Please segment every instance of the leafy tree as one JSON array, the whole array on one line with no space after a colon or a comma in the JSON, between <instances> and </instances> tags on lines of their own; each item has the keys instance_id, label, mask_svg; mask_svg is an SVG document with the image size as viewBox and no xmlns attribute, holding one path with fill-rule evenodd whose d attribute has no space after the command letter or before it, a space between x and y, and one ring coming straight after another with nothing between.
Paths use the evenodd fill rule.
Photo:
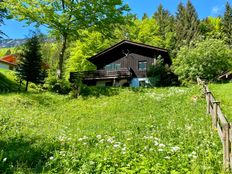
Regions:
<instances>
[{"instance_id":1,"label":"leafy tree","mask_svg":"<svg viewBox=\"0 0 232 174\"><path fill-rule=\"evenodd\" d=\"M26 42L21 55L20 56L20 61L16 70L17 71L17 75L20 80L25 80L26 82L26 91L28 90L28 86L29 82L32 82L37 84L43 82L45 76L42 67L42 57L40 51L40 47L39 38L37 35L33 35L30 39L26 40L28 41Z\"/></svg>"},{"instance_id":2,"label":"leafy tree","mask_svg":"<svg viewBox=\"0 0 232 174\"><path fill-rule=\"evenodd\" d=\"M228 44L232 47L232 8L229 3L228 1L226 4L226 8L223 19L223 30L226 35L226 40Z\"/></svg>"},{"instance_id":3,"label":"leafy tree","mask_svg":"<svg viewBox=\"0 0 232 174\"><path fill-rule=\"evenodd\" d=\"M216 17L207 17L207 18L202 20L200 23L199 27L199 31L201 35L206 37L218 39L224 39L224 36L222 32L221 33L222 27L222 21L220 17L214 18Z\"/></svg>"},{"instance_id":4,"label":"leafy tree","mask_svg":"<svg viewBox=\"0 0 232 174\"><path fill-rule=\"evenodd\" d=\"M4 8L0 7L0 26L4 25L4 21L3 21L6 16L6 10ZM1 36L6 36L6 34L0 30L0 39L4 38ZM0 6L1 4L3 1L4 0L0 0Z\"/></svg>"},{"instance_id":5,"label":"leafy tree","mask_svg":"<svg viewBox=\"0 0 232 174\"><path fill-rule=\"evenodd\" d=\"M70 58L67 60L66 65L66 77L69 77L69 73L71 72L80 71L94 70L95 66L86 59L90 57L109 47L109 46L113 43L108 40L102 37L102 34L98 32L90 32L86 30L83 30L81 34L82 38L81 40L77 40L77 41L73 43L69 50L70 54Z\"/></svg>"},{"instance_id":6,"label":"leafy tree","mask_svg":"<svg viewBox=\"0 0 232 174\"><path fill-rule=\"evenodd\" d=\"M190 43L190 42L195 39L198 33L199 22L198 15L194 7L190 1L190 0L187 1L186 8L181 2L178 6L178 10L176 16L176 25L175 29L177 44L176 48L178 51L180 47L187 44L188 46Z\"/></svg>"},{"instance_id":7,"label":"leafy tree","mask_svg":"<svg viewBox=\"0 0 232 174\"><path fill-rule=\"evenodd\" d=\"M231 51L228 47L222 40L212 39L208 39L203 41L197 42L194 44L190 46L186 46L182 47L177 55L176 59L174 59L173 68L174 68L174 72L178 75L180 80L184 83L191 81L196 81L197 76L204 79L209 80L213 80L224 72L232 68L231 64L232 56Z\"/></svg>"},{"instance_id":8,"label":"leafy tree","mask_svg":"<svg viewBox=\"0 0 232 174\"><path fill-rule=\"evenodd\" d=\"M43 25L51 29L53 34L55 34L58 38L62 40L62 46L61 51L59 57L59 77L62 78L63 70L64 55L67 47L67 40L72 36L79 37L78 33L81 29L92 28L97 29L104 33L110 31L114 26L114 24L119 24L124 22L123 13L129 10L128 6L122 4L122 0L97 0L86 0L82 1L70 0L24 0L20 1L16 0L8 0L5 2L3 2L3 6L8 9L9 13L18 20L26 20L28 24L35 22L37 26Z\"/></svg>"}]
</instances>

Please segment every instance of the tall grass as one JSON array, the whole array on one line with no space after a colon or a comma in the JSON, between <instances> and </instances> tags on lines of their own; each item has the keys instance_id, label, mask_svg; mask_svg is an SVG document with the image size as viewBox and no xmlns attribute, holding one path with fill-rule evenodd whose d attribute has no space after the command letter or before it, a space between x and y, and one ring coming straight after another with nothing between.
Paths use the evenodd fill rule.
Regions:
<instances>
[{"instance_id":1,"label":"tall grass","mask_svg":"<svg viewBox=\"0 0 232 174\"><path fill-rule=\"evenodd\" d=\"M230 122L232 122L232 90L232 83L227 83L223 84L210 84L209 87L216 99L217 100L221 102L220 104L223 112Z\"/></svg>"},{"instance_id":2,"label":"tall grass","mask_svg":"<svg viewBox=\"0 0 232 174\"><path fill-rule=\"evenodd\" d=\"M176 87L170 88L148 89L118 89L109 95L102 95L72 99L67 96L62 96L49 93L43 93L7 94L0 96L0 146L1 150L0 155L0 173L174 173L218 173L222 172L222 149L220 141L215 132L211 130L210 118L205 113L205 100L201 96L199 87L186 88Z\"/></svg>"}]
</instances>

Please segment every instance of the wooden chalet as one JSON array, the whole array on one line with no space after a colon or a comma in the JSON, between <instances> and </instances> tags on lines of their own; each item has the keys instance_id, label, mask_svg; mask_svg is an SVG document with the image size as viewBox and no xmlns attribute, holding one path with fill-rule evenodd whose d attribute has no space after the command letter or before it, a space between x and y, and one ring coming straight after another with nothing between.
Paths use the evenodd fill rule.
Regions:
<instances>
[{"instance_id":1,"label":"wooden chalet","mask_svg":"<svg viewBox=\"0 0 232 174\"><path fill-rule=\"evenodd\" d=\"M140 43L138 43L126 40L123 40L115 45L87 59L96 66L97 70L93 71L75 72L70 72L70 82L73 82L76 77L81 76L83 79L83 83L88 85L97 86L131 86L135 87L138 86L142 86L149 82L147 75L147 71L149 66L156 63L156 60L160 55L163 59L165 64L171 65L171 60L167 50L160 48Z\"/></svg>"}]
</instances>

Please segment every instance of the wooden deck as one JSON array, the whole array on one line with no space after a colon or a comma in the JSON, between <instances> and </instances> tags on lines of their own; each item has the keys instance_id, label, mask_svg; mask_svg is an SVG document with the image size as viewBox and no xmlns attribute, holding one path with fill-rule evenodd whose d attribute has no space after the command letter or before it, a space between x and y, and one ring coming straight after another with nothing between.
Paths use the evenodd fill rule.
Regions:
<instances>
[{"instance_id":1,"label":"wooden deck","mask_svg":"<svg viewBox=\"0 0 232 174\"><path fill-rule=\"evenodd\" d=\"M126 68L122 68L116 71L99 70L93 71L86 71L74 72L70 72L70 82L75 82L73 81L77 78L82 78L84 80L91 80L108 79L119 79L132 77L132 74L130 70Z\"/></svg>"}]
</instances>

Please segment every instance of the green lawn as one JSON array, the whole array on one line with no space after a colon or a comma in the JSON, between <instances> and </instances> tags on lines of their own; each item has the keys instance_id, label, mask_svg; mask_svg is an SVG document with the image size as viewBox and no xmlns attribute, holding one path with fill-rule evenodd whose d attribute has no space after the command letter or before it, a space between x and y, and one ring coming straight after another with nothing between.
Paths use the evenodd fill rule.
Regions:
<instances>
[{"instance_id":1,"label":"green lawn","mask_svg":"<svg viewBox=\"0 0 232 174\"><path fill-rule=\"evenodd\" d=\"M19 89L18 85L15 81L15 72L13 71L0 68L0 94L3 93L7 92L18 91Z\"/></svg>"},{"instance_id":2,"label":"green lawn","mask_svg":"<svg viewBox=\"0 0 232 174\"><path fill-rule=\"evenodd\" d=\"M223 112L230 122L232 121L232 89L232 83L226 83L224 84L210 84L209 87L216 99L216 100L221 102L221 105L220 103Z\"/></svg>"},{"instance_id":3,"label":"green lawn","mask_svg":"<svg viewBox=\"0 0 232 174\"><path fill-rule=\"evenodd\" d=\"M170 173L174 174L181 173L222 173L222 148L221 143L216 132L211 130L211 118L205 114L205 99L201 95L201 90L196 86L191 88L175 87L170 88L148 89L142 89L138 90L128 89L111 88L107 95L93 96L76 99L71 99L67 96L56 95L49 93L40 93L8 94L0 95L0 149L0 173L121 173ZM196 97L198 98L196 102L192 99Z\"/></svg>"}]
</instances>

